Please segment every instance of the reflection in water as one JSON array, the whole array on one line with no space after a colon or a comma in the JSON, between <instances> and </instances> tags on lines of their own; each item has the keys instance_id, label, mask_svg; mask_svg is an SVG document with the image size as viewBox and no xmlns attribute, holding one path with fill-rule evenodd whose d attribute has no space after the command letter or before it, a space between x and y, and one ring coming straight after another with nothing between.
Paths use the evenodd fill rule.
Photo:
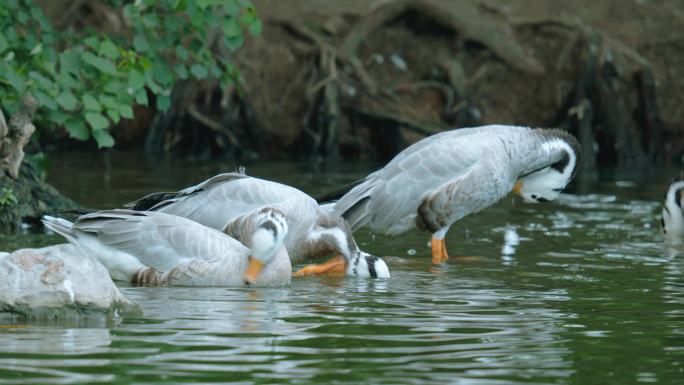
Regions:
<instances>
[{"instance_id":1,"label":"reflection in water","mask_svg":"<svg viewBox=\"0 0 684 385\"><path fill-rule=\"evenodd\" d=\"M611 178L583 186L591 195L563 194L555 203L531 205L506 199L493 207L457 222L447 239L449 249L473 259L454 258L445 265L431 266L425 233L410 232L394 239L359 231L357 241L363 249L385 257L393 276L388 280L306 277L294 280L289 288L122 288L127 295L143 307L144 317L124 317L117 325L102 319L74 322L31 323L25 329L0 329L0 383L235 383L364 384L387 383L430 384L617 384L646 382L679 384L684 373L684 249L663 244L656 224L664 183L644 181L616 184ZM113 207L151 191L169 190L189 185L218 172L235 169L233 164L146 166L141 159L112 157L106 178L93 168L58 163L50 178L73 197L91 206ZM270 177L316 193L364 175L363 169L344 174L318 175L299 165L267 165L248 169L255 176ZM21 236L0 240L0 250L44 244L56 239L42 236ZM70 172L83 169L84 174L76 178Z\"/></svg>"}]
</instances>

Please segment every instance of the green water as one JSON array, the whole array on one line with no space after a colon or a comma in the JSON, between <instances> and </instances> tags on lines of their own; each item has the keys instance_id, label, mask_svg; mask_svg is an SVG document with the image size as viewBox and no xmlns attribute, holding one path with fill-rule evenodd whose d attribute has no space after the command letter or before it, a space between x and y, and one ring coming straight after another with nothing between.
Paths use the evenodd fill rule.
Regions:
<instances>
[{"instance_id":1,"label":"green water","mask_svg":"<svg viewBox=\"0 0 684 385\"><path fill-rule=\"evenodd\" d=\"M391 280L313 278L297 279L287 288L123 288L124 293L143 307L144 315L113 320L95 319L26 325L0 331L0 384L151 383L176 384L204 383L383 384L684 384L684 256L681 251L663 244L658 225L660 205L669 179L677 170L642 173L606 172L595 179L584 175L555 203L527 205L510 197L488 210L457 223L446 238L451 255L466 255L441 267L430 266L428 235L415 231L393 239L359 232L357 238L365 250L384 256L392 272ZM160 166L129 154L107 156L59 155L49 179L64 192L87 207L113 207L151 191L170 190L190 185L218 172L235 169L233 163L189 165L166 163ZM312 192L321 192L365 174L371 165L348 165L336 174L314 173L304 164L260 164L248 167L249 174L282 181ZM22 234L0 237L0 250L58 242L55 236Z\"/></svg>"}]
</instances>

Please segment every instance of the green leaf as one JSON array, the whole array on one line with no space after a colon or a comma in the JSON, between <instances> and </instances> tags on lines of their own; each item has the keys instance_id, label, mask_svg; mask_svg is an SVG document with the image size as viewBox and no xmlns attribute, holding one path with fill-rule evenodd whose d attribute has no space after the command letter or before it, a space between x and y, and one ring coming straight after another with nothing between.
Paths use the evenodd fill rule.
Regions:
<instances>
[{"instance_id":1,"label":"green leaf","mask_svg":"<svg viewBox=\"0 0 684 385\"><path fill-rule=\"evenodd\" d=\"M4 52L9 46L9 43L2 33L0 33L0 53Z\"/></svg>"},{"instance_id":2,"label":"green leaf","mask_svg":"<svg viewBox=\"0 0 684 385\"><path fill-rule=\"evenodd\" d=\"M88 110L97 112L101 111L102 107L100 103L95 99L95 97L90 94L84 94L82 99L85 109Z\"/></svg>"},{"instance_id":3,"label":"green leaf","mask_svg":"<svg viewBox=\"0 0 684 385\"><path fill-rule=\"evenodd\" d=\"M204 10L208 7L212 5L216 4L216 0L196 0L196 3L198 7L202 10Z\"/></svg>"},{"instance_id":4,"label":"green leaf","mask_svg":"<svg viewBox=\"0 0 684 385\"><path fill-rule=\"evenodd\" d=\"M78 102L74 95L70 92L65 90L58 96L57 101L58 104L68 111L73 111L76 109Z\"/></svg>"},{"instance_id":5,"label":"green leaf","mask_svg":"<svg viewBox=\"0 0 684 385\"><path fill-rule=\"evenodd\" d=\"M58 111L48 111L47 116L47 117L51 122L55 122L59 124L64 124L67 118L68 118L72 115L56 110Z\"/></svg>"},{"instance_id":6,"label":"green leaf","mask_svg":"<svg viewBox=\"0 0 684 385\"><path fill-rule=\"evenodd\" d=\"M86 120L94 130L103 130L109 126L109 122L104 116L99 113L91 112L87 112L85 115Z\"/></svg>"},{"instance_id":7,"label":"green leaf","mask_svg":"<svg viewBox=\"0 0 684 385\"><path fill-rule=\"evenodd\" d=\"M205 79L208 75L208 71L206 67L201 64L197 63L196 63L191 66L190 71L195 78L200 79Z\"/></svg>"},{"instance_id":8,"label":"green leaf","mask_svg":"<svg viewBox=\"0 0 684 385\"><path fill-rule=\"evenodd\" d=\"M112 42L110 40L106 40L101 43L100 50L99 49L100 54L110 58L113 59L117 59L120 55L118 47Z\"/></svg>"},{"instance_id":9,"label":"green leaf","mask_svg":"<svg viewBox=\"0 0 684 385\"><path fill-rule=\"evenodd\" d=\"M33 47L30 52L30 56L33 56L38 54L42 51L43 47L42 43L39 43Z\"/></svg>"},{"instance_id":10,"label":"green leaf","mask_svg":"<svg viewBox=\"0 0 684 385\"><path fill-rule=\"evenodd\" d=\"M185 65L179 63L179 64L174 65L174 69L179 78L184 80L188 78L189 74Z\"/></svg>"},{"instance_id":11,"label":"green leaf","mask_svg":"<svg viewBox=\"0 0 684 385\"><path fill-rule=\"evenodd\" d=\"M134 116L132 107L129 105L125 104L121 104L120 106L119 104L119 112L121 116L122 117L128 119L133 119Z\"/></svg>"},{"instance_id":12,"label":"green leaf","mask_svg":"<svg viewBox=\"0 0 684 385\"><path fill-rule=\"evenodd\" d=\"M183 12L186 10L187 6L187 1L185 0L176 0L172 7L176 12Z\"/></svg>"},{"instance_id":13,"label":"green leaf","mask_svg":"<svg viewBox=\"0 0 684 385\"><path fill-rule=\"evenodd\" d=\"M77 82L75 78L69 74L69 73L62 69L56 78L57 83L63 88L79 88L83 85L81 83Z\"/></svg>"},{"instance_id":14,"label":"green leaf","mask_svg":"<svg viewBox=\"0 0 684 385\"><path fill-rule=\"evenodd\" d=\"M89 139L89 132L84 122L80 120L74 118L70 118L65 121L64 125L66 128L70 136L76 139L83 141Z\"/></svg>"},{"instance_id":15,"label":"green leaf","mask_svg":"<svg viewBox=\"0 0 684 385\"><path fill-rule=\"evenodd\" d=\"M233 1L226 1L228 2L224 2L223 7L226 12L226 14L230 16L235 17L240 13L241 9L241 7L237 2Z\"/></svg>"},{"instance_id":16,"label":"green leaf","mask_svg":"<svg viewBox=\"0 0 684 385\"><path fill-rule=\"evenodd\" d=\"M63 71L67 71L75 75L79 75L80 66L80 56L78 52L72 50L68 50L59 54L60 69Z\"/></svg>"},{"instance_id":17,"label":"green leaf","mask_svg":"<svg viewBox=\"0 0 684 385\"><path fill-rule=\"evenodd\" d=\"M147 71L145 74L146 82L146 84L149 88L154 94L159 94L162 90L162 89L155 81L153 75L151 71Z\"/></svg>"},{"instance_id":18,"label":"green leaf","mask_svg":"<svg viewBox=\"0 0 684 385\"><path fill-rule=\"evenodd\" d=\"M119 112L113 109L108 109L106 113L107 113L107 115L115 124L119 122L120 120L120 116Z\"/></svg>"},{"instance_id":19,"label":"green leaf","mask_svg":"<svg viewBox=\"0 0 684 385\"><path fill-rule=\"evenodd\" d=\"M119 95L126 94L127 88L125 84L125 83L119 81L114 79L112 79L105 84L103 88L107 92L115 95Z\"/></svg>"},{"instance_id":20,"label":"green leaf","mask_svg":"<svg viewBox=\"0 0 684 385\"><path fill-rule=\"evenodd\" d=\"M38 21L42 30L44 31L48 31L52 30L51 24L45 15L40 7L36 6L32 7L31 7L30 11L33 18Z\"/></svg>"},{"instance_id":21,"label":"green leaf","mask_svg":"<svg viewBox=\"0 0 684 385\"><path fill-rule=\"evenodd\" d=\"M149 50L150 46L148 41L144 35L137 35L133 40L133 44L136 51L139 52L146 52Z\"/></svg>"},{"instance_id":22,"label":"green leaf","mask_svg":"<svg viewBox=\"0 0 684 385\"><path fill-rule=\"evenodd\" d=\"M249 27L250 33L252 36L257 37L261 36L263 26L261 20L255 20L255 21L251 23Z\"/></svg>"},{"instance_id":23,"label":"green leaf","mask_svg":"<svg viewBox=\"0 0 684 385\"><path fill-rule=\"evenodd\" d=\"M10 67L6 70L4 75L11 85L16 91L19 95L23 95L26 91L26 87L24 79L19 75Z\"/></svg>"},{"instance_id":24,"label":"green leaf","mask_svg":"<svg viewBox=\"0 0 684 385\"><path fill-rule=\"evenodd\" d=\"M257 18L255 13L254 10L246 10L242 15L240 19L243 24L248 25L254 22Z\"/></svg>"},{"instance_id":25,"label":"green leaf","mask_svg":"<svg viewBox=\"0 0 684 385\"><path fill-rule=\"evenodd\" d=\"M160 85L166 86L170 85L174 79L173 74L166 63L162 61L154 61L152 69L154 76L155 80L162 84Z\"/></svg>"},{"instance_id":26,"label":"green leaf","mask_svg":"<svg viewBox=\"0 0 684 385\"><path fill-rule=\"evenodd\" d=\"M32 90L31 92L33 96L37 99L40 104L41 107L46 108L50 110L55 110L59 109L57 104L51 96L49 96L41 91L37 90Z\"/></svg>"},{"instance_id":27,"label":"green leaf","mask_svg":"<svg viewBox=\"0 0 684 385\"><path fill-rule=\"evenodd\" d=\"M144 87L145 85L145 77L138 71L134 69L132 69L128 74L128 83L133 90L138 90Z\"/></svg>"},{"instance_id":28,"label":"green leaf","mask_svg":"<svg viewBox=\"0 0 684 385\"><path fill-rule=\"evenodd\" d=\"M112 75L116 74L116 68L110 60L99 57L89 52L86 52L81 56L82 60L104 73Z\"/></svg>"},{"instance_id":29,"label":"green leaf","mask_svg":"<svg viewBox=\"0 0 684 385\"><path fill-rule=\"evenodd\" d=\"M233 51L240 47L243 43L244 40L242 35L232 37L228 38L225 39L227 47L231 50Z\"/></svg>"},{"instance_id":30,"label":"green leaf","mask_svg":"<svg viewBox=\"0 0 684 385\"><path fill-rule=\"evenodd\" d=\"M162 112L167 110L170 106L170 97L165 95L158 95L157 99L156 100L156 104L157 110L162 111Z\"/></svg>"},{"instance_id":31,"label":"green leaf","mask_svg":"<svg viewBox=\"0 0 684 385\"><path fill-rule=\"evenodd\" d=\"M144 88L137 91L135 96L135 100L137 104L147 106L149 102L148 101L147 93L145 89Z\"/></svg>"},{"instance_id":32,"label":"green leaf","mask_svg":"<svg viewBox=\"0 0 684 385\"><path fill-rule=\"evenodd\" d=\"M118 106L118 104L115 97L106 95L102 95L98 98L100 102L100 103L106 107L108 109L116 109Z\"/></svg>"},{"instance_id":33,"label":"green leaf","mask_svg":"<svg viewBox=\"0 0 684 385\"><path fill-rule=\"evenodd\" d=\"M223 30L227 37L230 38L237 36L239 36L242 34L242 30L238 22L235 18L230 17L225 19L223 26Z\"/></svg>"},{"instance_id":34,"label":"green leaf","mask_svg":"<svg viewBox=\"0 0 684 385\"><path fill-rule=\"evenodd\" d=\"M17 16L17 21L22 24L26 24L26 23L29 19L29 15L28 13L24 11L21 11L17 13L16 18Z\"/></svg>"},{"instance_id":35,"label":"green leaf","mask_svg":"<svg viewBox=\"0 0 684 385\"><path fill-rule=\"evenodd\" d=\"M114 144L114 140L112 136L105 130L96 130L94 131L93 132L93 136L98 144L98 148L108 147L112 147Z\"/></svg>"},{"instance_id":36,"label":"green leaf","mask_svg":"<svg viewBox=\"0 0 684 385\"><path fill-rule=\"evenodd\" d=\"M94 36L92 36L85 39L83 40L84 44L92 48L96 51L99 50L100 44L100 42L98 38Z\"/></svg>"},{"instance_id":37,"label":"green leaf","mask_svg":"<svg viewBox=\"0 0 684 385\"><path fill-rule=\"evenodd\" d=\"M52 92L56 85L49 79L44 76L38 72L34 71L30 71L29 74L29 78L36 81L36 82L40 87L49 92Z\"/></svg>"},{"instance_id":38,"label":"green leaf","mask_svg":"<svg viewBox=\"0 0 684 385\"><path fill-rule=\"evenodd\" d=\"M178 45L176 48L176 54L180 59L184 61L188 59L189 57L189 53L187 49L183 46L182 45ZM1 53L1 49L0 51Z\"/></svg>"}]
</instances>

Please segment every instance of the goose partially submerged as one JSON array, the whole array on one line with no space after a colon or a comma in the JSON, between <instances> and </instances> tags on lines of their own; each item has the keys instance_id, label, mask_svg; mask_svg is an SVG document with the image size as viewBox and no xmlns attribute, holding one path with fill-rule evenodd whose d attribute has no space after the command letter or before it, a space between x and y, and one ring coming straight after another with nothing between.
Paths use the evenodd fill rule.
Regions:
<instances>
[{"instance_id":1,"label":"goose partially submerged","mask_svg":"<svg viewBox=\"0 0 684 385\"><path fill-rule=\"evenodd\" d=\"M140 212L129 210L114 210L97 212L81 216L74 223L58 218L44 217L43 222L47 227L64 236L72 244L98 259L108 270L113 279L128 281L137 285L232 286L248 283L264 286L289 284L291 277L291 263L280 238L287 234L287 225L281 213L273 209L260 210L242 218L242 239L248 239L247 246L227 235L182 217L156 212Z\"/></svg>"},{"instance_id":2,"label":"goose partially submerged","mask_svg":"<svg viewBox=\"0 0 684 385\"><path fill-rule=\"evenodd\" d=\"M664 236L671 241L679 242L684 241L684 180L675 180L670 185L667 192L662 210L661 225Z\"/></svg>"},{"instance_id":3,"label":"goose partially submerged","mask_svg":"<svg viewBox=\"0 0 684 385\"><path fill-rule=\"evenodd\" d=\"M242 241L240 218L253 211L265 207L272 207L283 213L290 229L283 241L292 260L296 262L334 254L338 255L326 264L306 266L295 275L316 274L334 272L355 276L389 278L389 271L384 261L359 249L345 220L338 216L329 214L320 208L314 199L298 189L279 183L248 176L241 172L219 174L195 186L171 193L156 193L148 195L127 205L135 210L147 210L172 214L191 219L202 224L225 232Z\"/></svg>"},{"instance_id":4,"label":"goose partially submerged","mask_svg":"<svg viewBox=\"0 0 684 385\"><path fill-rule=\"evenodd\" d=\"M358 182L340 196L331 196L339 199L331 208L332 213L346 218L354 231L366 224L373 230L389 235L397 235L415 227L432 233L432 263L443 263L448 257L444 239L447 232L454 222L468 215L482 210L497 202L512 191L521 196L527 201L542 202L554 200L575 175L579 167L581 151L578 142L572 135L558 129L536 129L515 126L491 125L482 127L466 128L443 132L418 141L401 152L384 167Z\"/></svg>"}]
</instances>

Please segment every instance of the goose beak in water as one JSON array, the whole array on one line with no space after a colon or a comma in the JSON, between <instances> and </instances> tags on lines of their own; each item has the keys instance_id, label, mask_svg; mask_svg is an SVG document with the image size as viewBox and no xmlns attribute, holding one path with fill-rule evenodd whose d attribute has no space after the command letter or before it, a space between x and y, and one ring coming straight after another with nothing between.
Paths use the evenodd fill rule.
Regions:
<instances>
[{"instance_id":1,"label":"goose beak in water","mask_svg":"<svg viewBox=\"0 0 684 385\"><path fill-rule=\"evenodd\" d=\"M522 190L523 184L522 182L518 181L517 181L514 186L512 190L512 192L516 194L516 195L520 195Z\"/></svg>"},{"instance_id":2,"label":"goose beak in water","mask_svg":"<svg viewBox=\"0 0 684 385\"><path fill-rule=\"evenodd\" d=\"M263 262L259 261L251 256L247 259L249 259L249 264L245 272L244 277L245 281L250 284L254 284L261 272L264 266Z\"/></svg>"}]
</instances>

